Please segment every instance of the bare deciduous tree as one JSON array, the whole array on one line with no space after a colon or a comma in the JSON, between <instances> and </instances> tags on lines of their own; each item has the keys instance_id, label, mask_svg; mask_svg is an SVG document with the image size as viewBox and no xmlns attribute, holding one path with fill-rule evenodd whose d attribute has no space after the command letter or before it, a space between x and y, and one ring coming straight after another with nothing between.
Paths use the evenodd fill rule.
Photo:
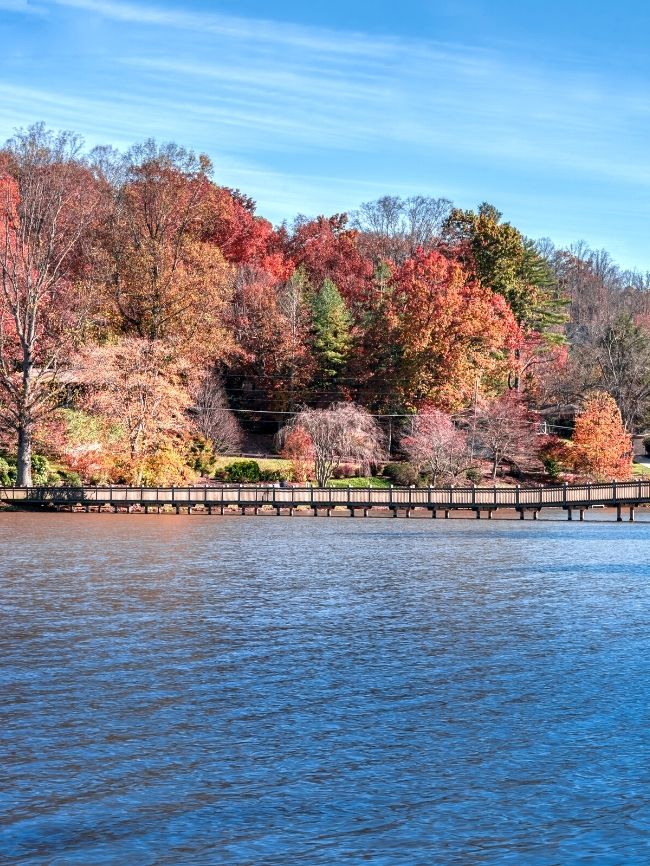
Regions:
<instances>
[{"instance_id":1,"label":"bare deciduous tree","mask_svg":"<svg viewBox=\"0 0 650 866\"><path fill-rule=\"evenodd\" d=\"M314 472L319 487L325 487L332 476L334 469L344 460L355 461L367 466L382 459L384 455L381 432L374 418L363 408L355 404L342 402L334 404L326 409L305 409L298 413L284 429L285 434L298 427L307 432L312 442L314 461Z\"/></svg>"},{"instance_id":2,"label":"bare deciduous tree","mask_svg":"<svg viewBox=\"0 0 650 866\"><path fill-rule=\"evenodd\" d=\"M17 483L26 487L32 484L31 461L32 440L35 426L54 405L57 393L56 374L62 359L80 331L88 306L83 292L78 291L83 253L82 240L91 227L100 199L91 174L79 156L81 141L70 133L53 134L39 124L21 131L5 144L0 172L0 385L6 405L5 424L17 435L18 457Z\"/></svg>"},{"instance_id":3,"label":"bare deciduous tree","mask_svg":"<svg viewBox=\"0 0 650 866\"><path fill-rule=\"evenodd\" d=\"M195 427L199 434L210 442L216 454L228 454L240 450L242 439L242 432L239 424L234 414L229 408L224 388L220 377L213 371L209 371L202 379L198 388L192 412Z\"/></svg>"},{"instance_id":4,"label":"bare deciduous tree","mask_svg":"<svg viewBox=\"0 0 650 866\"><path fill-rule=\"evenodd\" d=\"M362 233L362 243L375 258L391 260L399 264L419 249L428 250L433 248L440 236L442 227L451 211L452 203L445 198L434 198L420 195L404 199L398 196L385 196L375 201L363 203L353 215L352 225Z\"/></svg>"}]
</instances>

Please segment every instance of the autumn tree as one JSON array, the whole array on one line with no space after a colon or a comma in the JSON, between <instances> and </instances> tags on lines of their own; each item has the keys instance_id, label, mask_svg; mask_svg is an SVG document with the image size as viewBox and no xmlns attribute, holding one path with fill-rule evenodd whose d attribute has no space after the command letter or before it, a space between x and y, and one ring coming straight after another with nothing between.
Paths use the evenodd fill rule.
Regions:
<instances>
[{"instance_id":1,"label":"autumn tree","mask_svg":"<svg viewBox=\"0 0 650 866\"><path fill-rule=\"evenodd\" d=\"M310 468L314 465L314 449L310 435L305 429L299 426L293 426L281 437L282 441L280 456L290 462L291 466L292 480L296 482L303 483L308 480Z\"/></svg>"},{"instance_id":2,"label":"autumn tree","mask_svg":"<svg viewBox=\"0 0 650 866\"><path fill-rule=\"evenodd\" d=\"M223 328L223 314L231 287L231 270L217 246L204 238L211 187L209 160L174 144L157 145L152 139L128 150L113 168L114 208L104 233L108 292L113 301L120 331L153 341L179 337L203 351L223 351L226 335Z\"/></svg>"},{"instance_id":3,"label":"autumn tree","mask_svg":"<svg viewBox=\"0 0 650 866\"><path fill-rule=\"evenodd\" d=\"M428 408L421 412L408 422L408 432L401 440L401 446L413 466L422 474L428 476L433 485L442 480L452 481L471 465L471 457L466 434L455 426L451 417L447 414L435 409Z\"/></svg>"},{"instance_id":4,"label":"autumn tree","mask_svg":"<svg viewBox=\"0 0 650 866\"><path fill-rule=\"evenodd\" d=\"M93 227L99 198L92 176L80 155L81 141L70 133L53 134L40 124L19 132L5 144L0 173L0 388L5 408L3 422L17 437L17 483L26 487L32 484L32 446L35 427L56 404L58 394L57 375L64 360L71 352L89 308L88 299L81 286L84 267L84 239Z\"/></svg>"},{"instance_id":5,"label":"autumn tree","mask_svg":"<svg viewBox=\"0 0 650 866\"><path fill-rule=\"evenodd\" d=\"M363 408L354 404L341 402L332 405L326 409L305 409L296 414L284 429L284 442L293 430L300 428L307 433L312 443L315 475L319 487L325 487L332 476L334 469L344 460L362 463L367 466L380 460L383 456L382 437L381 432L374 418Z\"/></svg>"},{"instance_id":6,"label":"autumn tree","mask_svg":"<svg viewBox=\"0 0 650 866\"><path fill-rule=\"evenodd\" d=\"M363 254L359 245L359 234L355 229L349 228L346 214L338 214L328 218L322 217L309 221L297 221L292 235L287 242L287 252L297 266L301 266L314 288L322 285L326 279L333 282L353 313L359 308L366 306L374 291L374 266L372 260Z\"/></svg>"},{"instance_id":7,"label":"autumn tree","mask_svg":"<svg viewBox=\"0 0 650 866\"><path fill-rule=\"evenodd\" d=\"M550 340L558 341L561 337L557 328L565 322L565 302L552 269L547 261L537 250L533 242L527 239L512 225L501 221L502 214L490 204L482 203L477 212L454 209L448 218L446 230L447 241L482 284L505 298L520 325L526 329L545 333Z\"/></svg>"},{"instance_id":8,"label":"autumn tree","mask_svg":"<svg viewBox=\"0 0 650 866\"><path fill-rule=\"evenodd\" d=\"M572 458L576 471L598 480L617 479L625 480L631 476L632 442L630 434L626 432L620 412L613 397L603 391L594 391L585 398L581 412L576 419L573 439Z\"/></svg>"},{"instance_id":9,"label":"autumn tree","mask_svg":"<svg viewBox=\"0 0 650 866\"><path fill-rule=\"evenodd\" d=\"M226 260L232 264L264 271L276 282L287 280L293 269L293 261L285 254L286 238L282 232L274 230L270 222L256 215L256 206L254 200L240 191L221 187L213 186L207 191L206 206L202 230L203 239L217 246Z\"/></svg>"},{"instance_id":10,"label":"autumn tree","mask_svg":"<svg viewBox=\"0 0 650 866\"><path fill-rule=\"evenodd\" d=\"M490 460L492 465L492 477L496 478L499 469L505 460L519 467L523 462L530 460L536 456L540 443L538 439L539 426L535 415L529 411L521 399L515 394L507 393L497 399L485 402L479 406L475 418L472 422L471 434L480 453Z\"/></svg>"},{"instance_id":11,"label":"autumn tree","mask_svg":"<svg viewBox=\"0 0 650 866\"><path fill-rule=\"evenodd\" d=\"M270 274L255 268L239 267L237 272L233 294L225 317L234 341L234 349L224 361L226 388L236 402L246 401L247 407L284 411L302 401L305 389L310 380L314 364L310 349L310 317L299 276L285 284L277 284Z\"/></svg>"},{"instance_id":12,"label":"autumn tree","mask_svg":"<svg viewBox=\"0 0 650 866\"><path fill-rule=\"evenodd\" d=\"M192 373L191 365L170 345L164 342L127 336L117 343L88 347L81 356L78 376L79 382L84 388L86 410L102 418L113 426L119 434L116 442L118 463L122 462L124 474L132 484L141 484L143 479L168 478L163 457L177 461L177 452L189 432L189 409L191 405ZM182 475L182 467L179 463L174 475ZM152 466L157 471L152 475Z\"/></svg>"},{"instance_id":13,"label":"autumn tree","mask_svg":"<svg viewBox=\"0 0 650 866\"><path fill-rule=\"evenodd\" d=\"M435 252L421 253L410 259L395 273L387 325L390 329L388 338L396 343L397 353L393 387L400 395L405 404L416 407L430 403L446 411L465 407L473 398L477 377L497 383L505 378L509 362L509 355L519 339L519 330L512 313L504 299L476 281L457 263Z\"/></svg>"}]
</instances>

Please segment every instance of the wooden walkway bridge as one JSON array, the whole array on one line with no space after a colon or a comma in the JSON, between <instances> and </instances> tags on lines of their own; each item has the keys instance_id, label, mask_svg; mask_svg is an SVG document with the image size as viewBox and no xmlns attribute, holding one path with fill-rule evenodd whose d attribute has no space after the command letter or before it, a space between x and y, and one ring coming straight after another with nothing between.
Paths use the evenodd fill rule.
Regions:
<instances>
[{"instance_id":1,"label":"wooden walkway bridge","mask_svg":"<svg viewBox=\"0 0 650 866\"><path fill-rule=\"evenodd\" d=\"M415 512L446 518L456 511L472 511L477 518L491 518L495 512L505 509L514 510L521 520L529 513L535 520L543 508L563 509L571 521L576 513L581 521L586 510L595 507L615 508L617 521L621 521L625 512L633 521L636 507L650 504L650 480L579 485L495 487L330 488L265 486L173 487L86 486L82 487L0 487L0 501L19 508L65 511L118 511L150 513L164 511L211 514L239 513L293 515L298 510L318 516L346 513L350 516L368 516L370 512L395 517L410 517Z\"/></svg>"}]
</instances>

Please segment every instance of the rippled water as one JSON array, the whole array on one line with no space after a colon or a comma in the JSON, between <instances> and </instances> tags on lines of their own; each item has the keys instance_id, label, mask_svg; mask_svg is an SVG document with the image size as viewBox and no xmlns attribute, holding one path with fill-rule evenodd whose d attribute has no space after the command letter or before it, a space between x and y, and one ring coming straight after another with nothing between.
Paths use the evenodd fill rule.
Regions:
<instances>
[{"instance_id":1,"label":"rippled water","mask_svg":"<svg viewBox=\"0 0 650 866\"><path fill-rule=\"evenodd\" d=\"M0 863L27 865L192 864L407 864L413 866L492 864L619 866L650 863L650 524L374 520L0 514L0 695Z\"/></svg>"}]
</instances>

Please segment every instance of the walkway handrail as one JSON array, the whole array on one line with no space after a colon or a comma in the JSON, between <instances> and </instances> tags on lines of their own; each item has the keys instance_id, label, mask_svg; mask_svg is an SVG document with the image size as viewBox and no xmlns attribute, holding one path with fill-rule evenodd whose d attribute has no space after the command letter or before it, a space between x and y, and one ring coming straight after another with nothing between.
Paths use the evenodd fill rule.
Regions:
<instances>
[{"instance_id":1,"label":"walkway handrail","mask_svg":"<svg viewBox=\"0 0 650 866\"><path fill-rule=\"evenodd\" d=\"M119 485L71 487L0 487L0 501L30 503L75 504L123 503L127 505L170 504L186 507L190 505L272 505L278 507L319 506L380 506L392 508L500 508L587 507L595 505L650 504L650 478L621 482L617 481L571 485L566 484L508 487L484 486L408 487L374 488L370 487L342 487L320 488L308 486L244 485L161 487L136 487Z\"/></svg>"}]
</instances>

